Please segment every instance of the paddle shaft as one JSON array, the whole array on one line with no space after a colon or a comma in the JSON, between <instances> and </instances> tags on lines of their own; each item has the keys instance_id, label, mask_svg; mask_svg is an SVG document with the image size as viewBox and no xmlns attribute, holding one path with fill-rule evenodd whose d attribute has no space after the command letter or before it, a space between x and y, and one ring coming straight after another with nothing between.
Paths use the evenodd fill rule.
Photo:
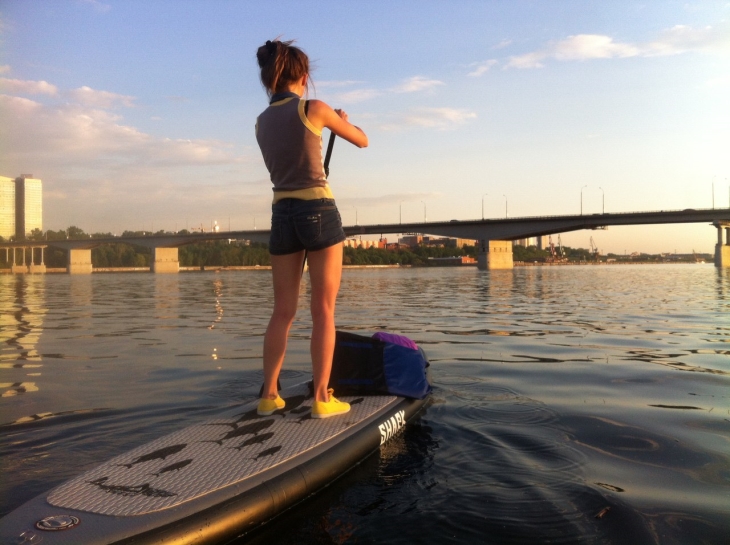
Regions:
<instances>
[{"instance_id":1,"label":"paddle shaft","mask_svg":"<svg viewBox=\"0 0 730 545\"><path fill-rule=\"evenodd\" d=\"M324 166L324 171L326 176L329 177L329 165L336 136L335 134L331 132L329 139L326 153L323 166ZM307 255L308 252L305 250L304 258L302 264L302 274L306 265Z\"/></svg>"},{"instance_id":2,"label":"paddle shaft","mask_svg":"<svg viewBox=\"0 0 730 545\"><path fill-rule=\"evenodd\" d=\"M331 132L329 139L326 153L324 161L324 171L326 176L329 177L329 165L336 136L335 134Z\"/></svg>"}]
</instances>

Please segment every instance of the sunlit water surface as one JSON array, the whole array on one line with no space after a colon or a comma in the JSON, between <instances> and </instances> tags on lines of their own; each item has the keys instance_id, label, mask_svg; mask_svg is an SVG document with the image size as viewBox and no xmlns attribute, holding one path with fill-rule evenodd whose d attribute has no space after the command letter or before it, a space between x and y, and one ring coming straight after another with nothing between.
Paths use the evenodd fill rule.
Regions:
<instances>
[{"instance_id":1,"label":"sunlit water surface","mask_svg":"<svg viewBox=\"0 0 730 545\"><path fill-rule=\"evenodd\" d=\"M338 328L369 335L380 329L407 335L423 346L432 361L433 401L414 425L329 488L241 543L561 543L660 544L730 543L730 272L707 265L540 267L484 272L471 268L346 270L338 305ZM269 271L178 274L1 275L2 345L0 356L0 514L109 458L255 396L261 381L261 344L272 303ZM286 385L309 378L306 277L299 317L293 329L282 383Z\"/></svg>"}]
</instances>

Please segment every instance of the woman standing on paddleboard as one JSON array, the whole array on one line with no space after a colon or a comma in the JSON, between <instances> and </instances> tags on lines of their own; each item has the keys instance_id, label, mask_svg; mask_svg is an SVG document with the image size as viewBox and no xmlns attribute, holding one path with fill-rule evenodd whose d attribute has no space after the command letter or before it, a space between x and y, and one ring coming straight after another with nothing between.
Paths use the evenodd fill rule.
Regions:
<instances>
[{"instance_id":1,"label":"woman standing on paddleboard","mask_svg":"<svg viewBox=\"0 0 730 545\"><path fill-rule=\"evenodd\" d=\"M304 261L308 262L311 286L311 310L313 325L310 350L313 368L314 400L311 417L320 419L349 412L349 404L338 401L328 387L335 342L335 305L341 279L344 233L339 215L323 166L321 133L323 128L361 148L368 146L368 138L362 130L348 122L348 115L343 110L335 110L320 100L302 100L309 83L309 61L307 55L289 41L268 41L256 51L262 81L270 100L270 106L257 117L256 136L273 184L272 226L269 246L274 288L274 309L265 335L263 352L264 384L257 414L267 415L284 408L286 402L278 395L277 384L286 349L288 334L296 313Z\"/></svg>"}]
</instances>

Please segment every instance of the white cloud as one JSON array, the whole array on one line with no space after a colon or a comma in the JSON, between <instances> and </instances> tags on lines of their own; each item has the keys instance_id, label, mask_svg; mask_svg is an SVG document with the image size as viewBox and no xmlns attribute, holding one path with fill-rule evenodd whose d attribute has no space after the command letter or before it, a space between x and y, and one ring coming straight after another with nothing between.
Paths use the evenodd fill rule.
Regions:
<instances>
[{"instance_id":1,"label":"white cloud","mask_svg":"<svg viewBox=\"0 0 730 545\"><path fill-rule=\"evenodd\" d=\"M349 90L342 90L342 89L363 84L365 82L354 80L327 80L323 81L319 81L315 83L315 89L324 89L325 100L334 107L341 104L352 104L366 101L382 95L382 91L372 88L366 87Z\"/></svg>"},{"instance_id":2,"label":"white cloud","mask_svg":"<svg viewBox=\"0 0 730 545\"><path fill-rule=\"evenodd\" d=\"M4 119L9 122L12 118L12 114L16 114L20 117L31 114L39 110L42 106L41 104L32 100L20 97L16 97L5 95L0 95L0 109L4 114Z\"/></svg>"},{"instance_id":3,"label":"white cloud","mask_svg":"<svg viewBox=\"0 0 730 545\"><path fill-rule=\"evenodd\" d=\"M629 44L615 42L610 36L581 34L550 44L544 49L517 56L511 56L505 68L539 68L544 66L543 61L550 58L563 61L596 59L603 58L620 58L636 56L640 54L640 48Z\"/></svg>"},{"instance_id":4,"label":"white cloud","mask_svg":"<svg viewBox=\"0 0 730 545\"><path fill-rule=\"evenodd\" d=\"M362 84L364 82L353 80L339 80L341 81L333 80L327 80L323 81L315 81L315 87L322 88L338 88L345 87Z\"/></svg>"},{"instance_id":5,"label":"white cloud","mask_svg":"<svg viewBox=\"0 0 730 545\"><path fill-rule=\"evenodd\" d=\"M221 209L219 200L217 209L206 201L214 193L227 202L249 202L241 199L242 181L248 171L257 172L254 150L243 150L228 142L210 139L159 138L126 124L121 116L109 111L73 103L48 105L28 98L0 94L0 145L4 167L10 172L33 172L45 181L45 197L48 226L54 228L71 223L88 225L89 220L107 224L113 218L123 226L132 225L141 218L178 218L182 215L208 214ZM183 191L184 186L195 187L190 191Z\"/></svg>"},{"instance_id":6,"label":"white cloud","mask_svg":"<svg viewBox=\"0 0 730 545\"><path fill-rule=\"evenodd\" d=\"M377 89L367 88L364 89L358 89L335 94L328 97L327 101L335 105L334 108L338 104L351 104L366 101L379 96L383 93Z\"/></svg>"},{"instance_id":7,"label":"white cloud","mask_svg":"<svg viewBox=\"0 0 730 545\"><path fill-rule=\"evenodd\" d=\"M426 78L422 76L415 76L404 80L397 85L386 90L382 90L370 87L365 87L348 90L344 90L332 93L331 92L323 93L327 102L333 105L344 104L350 104L362 102L381 96L387 93L413 93L427 90L445 84L442 81ZM316 84L317 88L328 90L337 90L356 85L361 85L363 82L351 80L344 80L342 81L329 81L319 82Z\"/></svg>"},{"instance_id":8,"label":"white cloud","mask_svg":"<svg viewBox=\"0 0 730 545\"><path fill-rule=\"evenodd\" d=\"M108 12L111 8L110 4L106 4L97 0L82 0L82 2L91 5L95 11L103 13Z\"/></svg>"},{"instance_id":9,"label":"white cloud","mask_svg":"<svg viewBox=\"0 0 730 545\"><path fill-rule=\"evenodd\" d=\"M0 89L9 93L25 95L34 95L43 94L53 96L58 95L58 90L56 86L44 81L37 81L23 80L4 78L0 78Z\"/></svg>"},{"instance_id":10,"label":"white cloud","mask_svg":"<svg viewBox=\"0 0 730 545\"><path fill-rule=\"evenodd\" d=\"M126 107L134 107L134 103L135 97L113 93L106 91L95 90L87 86L84 86L68 92L69 97L81 104L88 107L110 109L118 105Z\"/></svg>"},{"instance_id":11,"label":"white cloud","mask_svg":"<svg viewBox=\"0 0 730 545\"><path fill-rule=\"evenodd\" d=\"M452 129L465 123L477 117L476 113L463 109L457 109L445 107L439 108L423 108L415 109L409 112L395 116L391 122L381 125L381 129L386 130L399 130L410 127L430 128L440 130L445 130Z\"/></svg>"},{"instance_id":12,"label":"white cloud","mask_svg":"<svg viewBox=\"0 0 730 545\"><path fill-rule=\"evenodd\" d=\"M552 47L551 56L558 60L584 60L602 58L617 58L632 57L639 54L639 49L633 45L615 42L609 36L581 34L582 35L571 36L564 40L558 42Z\"/></svg>"},{"instance_id":13,"label":"white cloud","mask_svg":"<svg viewBox=\"0 0 730 545\"><path fill-rule=\"evenodd\" d=\"M8 73L11 70L10 65L0 65L0 74Z\"/></svg>"},{"instance_id":14,"label":"white cloud","mask_svg":"<svg viewBox=\"0 0 730 545\"><path fill-rule=\"evenodd\" d=\"M671 55L680 54L691 51L697 51L705 53L730 53L730 27L726 25L715 27L708 26L697 29L683 25L677 25L661 32L658 40L648 43L644 48L646 56L659 55Z\"/></svg>"},{"instance_id":15,"label":"white cloud","mask_svg":"<svg viewBox=\"0 0 730 545\"><path fill-rule=\"evenodd\" d=\"M730 54L730 34L726 24L715 28L710 26L698 29L682 25L678 25L672 28L662 31L657 39L651 42L634 44L615 41L612 37L603 35L585 34L570 36L566 39L551 43L542 49L521 55L511 56L504 68L541 68L548 59L563 61L579 61L599 59L677 55L692 51L715 54Z\"/></svg>"},{"instance_id":16,"label":"white cloud","mask_svg":"<svg viewBox=\"0 0 730 545\"><path fill-rule=\"evenodd\" d=\"M124 124L122 117L100 109L90 109L80 105L47 106L25 98L0 95L0 111L4 120L0 133L4 146L4 155L8 160L25 157L35 158L41 149L46 161L64 165L75 164L91 166L87 161L103 164L147 164L177 166L182 165L234 163L240 160L231 150L229 144L213 140L159 139Z\"/></svg>"},{"instance_id":17,"label":"white cloud","mask_svg":"<svg viewBox=\"0 0 730 545\"><path fill-rule=\"evenodd\" d=\"M466 75L473 77L477 77L482 75L486 73L494 66L498 64L498 60L493 59L482 61L483 62L472 63L470 66L474 67L474 69Z\"/></svg>"},{"instance_id":18,"label":"white cloud","mask_svg":"<svg viewBox=\"0 0 730 545\"><path fill-rule=\"evenodd\" d=\"M543 61L550 55L544 51L538 51L517 56L511 56L506 64L504 68L517 68L521 69L536 68L541 68L544 66Z\"/></svg>"},{"instance_id":19,"label":"white cloud","mask_svg":"<svg viewBox=\"0 0 730 545\"><path fill-rule=\"evenodd\" d=\"M391 89L393 92L400 93L407 93L418 92L432 88L437 86L444 85L442 81L426 78L422 76L414 76L407 79Z\"/></svg>"}]
</instances>

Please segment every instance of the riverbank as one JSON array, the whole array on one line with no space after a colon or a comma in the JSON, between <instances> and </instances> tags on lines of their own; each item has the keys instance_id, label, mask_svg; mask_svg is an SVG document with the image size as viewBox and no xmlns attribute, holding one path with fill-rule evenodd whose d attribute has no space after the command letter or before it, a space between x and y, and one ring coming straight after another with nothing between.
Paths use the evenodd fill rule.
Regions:
<instances>
[{"instance_id":1,"label":"riverbank","mask_svg":"<svg viewBox=\"0 0 730 545\"><path fill-rule=\"evenodd\" d=\"M514 267L545 266L583 266L587 265L592 266L609 265L607 266L624 265L695 265L714 264L711 262L665 261L618 261L604 262L600 261L596 262L532 262L514 261Z\"/></svg>"},{"instance_id":2,"label":"riverbank","mask_svg":"<svg viewBox=\"0 0 730 545\"><path fill-rule=\"evenodd\" d=\"M533 267L546 266L551 267L560 266L597 266L636 265L713 265L713 262L648 262L644 261L626 262L563 262L555 263L514 261L514 267ZM258 265L254 266L194 266L180 267L178 272L211 272L234 271L264 271L271 270L271 266L265 265ZM425 266L409 265L343 265L343 270L368 269L398 269L411 268L476 267L476 263L467 263L459 265L431 265ZM149 267L101 267L93 269L92 273L148 273L152 271ZM47 268L45 272L36 274L67 274L67 268ZM14 274L10 268L0 268L0 274ZM16 273L20 274L32 274L30 273Z\"/></svg>"}]
</instances>

